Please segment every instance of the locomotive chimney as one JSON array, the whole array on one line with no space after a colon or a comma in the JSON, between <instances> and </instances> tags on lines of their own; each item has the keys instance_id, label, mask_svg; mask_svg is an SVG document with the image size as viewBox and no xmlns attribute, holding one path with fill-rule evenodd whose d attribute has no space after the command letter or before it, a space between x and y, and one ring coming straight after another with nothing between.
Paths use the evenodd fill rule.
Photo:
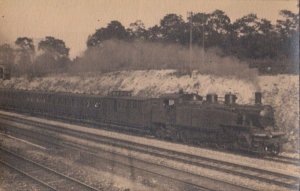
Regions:
<instances>
[{"instance_id":1,"label":"locomotive chimney","mask_svg":"<svg viewBox=\"0 0 300 191\"><path fill-rule=\"evenodd\" d=\"M229 93L227 94L225 94L225 104L228 105L235 104L236 102L237 96L233 94Z\"/></svg>"},{"instance_id":2,"label":"locomotive chimney","mask_svg":"<svg viewBox=\"0 0 300 191\"><path fill-rule=\"evenodd\" d=\"M260 92L255 92L255 104L259 105L262 104L262 93Z\"/></svg>"},{"instance_id":3,"label":"locomotive chimney","mask_svg":"<svg viewBox=\"0 0 300 191\"><path fill-rule=\"evenodd\" d=\"M206 99L207 102L210 103L217 103L218 99L218 98L217 94L207 94Z\"/></svg>"}]
</instances>

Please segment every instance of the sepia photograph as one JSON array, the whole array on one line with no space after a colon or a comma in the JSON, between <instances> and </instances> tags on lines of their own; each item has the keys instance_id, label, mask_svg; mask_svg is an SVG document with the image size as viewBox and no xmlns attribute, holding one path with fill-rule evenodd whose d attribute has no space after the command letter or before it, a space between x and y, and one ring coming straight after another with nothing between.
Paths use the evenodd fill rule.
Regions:
<instances>
[{"instance_id":1,"label":"sepia photograph","mask_svg":"<svg viewBox=\"0 0 300 191\"><path fill-rule=\"evenodd\" d=\"M299 80L299 13L300 0L61 0L0 0L0 191L215 191L298 191L300 182Z\"/></svg>"}]
</instances>

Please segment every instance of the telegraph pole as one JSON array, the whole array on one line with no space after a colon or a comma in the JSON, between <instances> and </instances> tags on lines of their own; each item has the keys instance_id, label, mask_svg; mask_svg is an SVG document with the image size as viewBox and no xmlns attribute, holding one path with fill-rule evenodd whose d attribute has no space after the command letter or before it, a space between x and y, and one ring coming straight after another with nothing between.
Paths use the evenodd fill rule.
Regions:
<instances>
[{"instance_id":1,"label":"telegraph pole","mask_svg":"<svg viewBox=\"0 0 300 191\"><path fill-rule=\"evenodd\" d=\"M205 36L205 27L204 29L206 22L204 25L204 13L202 16L202 62L204 65L205 59L205 42L204 44Z\"/></svg>"},{"instance_id":2,"label":"telegraph pole","mask_svg":"<svg viewBox=\"0 0 300 191\"><path fill-rule=\"evenodd\" d=\"M193 16L193 12L188 12L187 15L189 19L190 17L189 21L190 25L190 32L189 47L189 67L188 65L187 69L190 74L190 77L192 73L191 69L192 65L192 39L193 39L192 37L193 33L192 35L193 25L192 20Z\"/></svg>"}]
</instances>

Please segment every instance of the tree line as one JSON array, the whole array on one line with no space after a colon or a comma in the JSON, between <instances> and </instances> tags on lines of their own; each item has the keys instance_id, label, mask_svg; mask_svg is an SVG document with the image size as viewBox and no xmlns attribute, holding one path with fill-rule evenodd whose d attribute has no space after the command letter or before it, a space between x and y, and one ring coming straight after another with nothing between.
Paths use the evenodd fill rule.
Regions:
<instances>
[{"instance_id":1,"label":"tree line","mask_svg":"<svg viewBox=\"0 0 300 191\"><path fill-rule=\"evenodd\" d=\"M163 17L158 25L147 28L141 20L131 23L127 29L121 22L115 20L110 22L106 27L99 28L92 34L88 36L86 44L87 45L86 54L90 49L102 48L106 41L114 39L128 43L135 42L149 42L153 43L174 44L188 48L192 42L193 47L200 47L206 50L215 47L220 48L225 56L233 56L243 61L250 63L250 67L258 68L263 73L293 73L298 72L299 56L299 14L286 10L280 10L281 19L278 19L274 25L269 20L262 18L258 18L256 14L248 14L232 22L225 12L220 10L216 10L210 13L191 13L186 20L180 15L174 14L168 14ZM69 57L69 50L64 41L54 37L48 36L39 42L36 50L32 39L27 37L20 37L16 39L14 50L9 44L4 44L0 46L0 61L12 67L12 69L18 76L27 73L34 75L38 73L42 75L53 72L65 71L80 59L79 57L71 61Z\"/></svg>"},{"instance_id":2,"label":"tree line","mask_svg":"<svg viewBox=\"0 0 300 191\"><path fill-rule=\"evenodd\" d=\"M0 63L9 67L13 76L18 76L26 74L32 77L38 76L42 76L50 73L59 72L64 72L67 68L71 61L69 57L69 51L70 49L66 46L64 41L50 36L48 36L41 40L38 44L37 50L34 44L33 39L26 37L18 37L15 42L15 46L14 50L9 44L4 44L0 46Z\"/></svg>"},{"instance_id":3,"label":"tree line","mask_svg":"<svg viewBox=\"0 0 300 191\"><path fill-rule=\"evenodd\" d=\"M299 40L299 15L288 10L279 11L282 19L277 20L276 24L272 24L270 20L258 18L256 14L249 14L238 19L234 23L222 10L216 10L211 13L197 13L191 14L185 21L181 15L172 14L168 14L161 19L160 24L146 29L142 21L139 20L131 24L127 29L118 21L111 21L106 27L96 30L96 32L88 37L87 44L88 48L100 46L105 41L109 39L116 39L128 41L137 41L173 43L188 47L191 41L194 46L201 47L207 49L214 47L221 48L225 55L234 56L242 60L248 61L253 67L257 67L264 73L266 69L273 68L278 68L273 72L292 72L297 71L299 56L298 48Z\"/></svg>"}]
</instances>

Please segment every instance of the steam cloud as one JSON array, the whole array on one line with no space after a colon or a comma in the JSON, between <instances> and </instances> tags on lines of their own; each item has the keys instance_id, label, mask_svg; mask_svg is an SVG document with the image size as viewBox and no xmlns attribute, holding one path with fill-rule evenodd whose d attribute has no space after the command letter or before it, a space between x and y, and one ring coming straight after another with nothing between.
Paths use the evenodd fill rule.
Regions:
<instances>
[{"instance_id":1,"label":"steam cloud","mask_svg":"<svg viewBox=\"0 0 300 191\"><path fill-rule=\"evenodd\" d=\"M190 53L188 48L179 45L145 42L128 42L112 40L103 42L99 47L90 48L85 52L83 56L76 61L70 71L77 72L98 71L107 72L123 70L133 70L156 69L174 69L183 71L189 68L197 71L202 74L210 74L220 76L232 76L247 80L255 80L258 74L257 69L249 69L248 64L240 61L236 58L223 56L221 51L217 49L211 49L204 51L198 47L193 47L191 55L192 59L190 63Z\"/></svg>"}]
</instances>

